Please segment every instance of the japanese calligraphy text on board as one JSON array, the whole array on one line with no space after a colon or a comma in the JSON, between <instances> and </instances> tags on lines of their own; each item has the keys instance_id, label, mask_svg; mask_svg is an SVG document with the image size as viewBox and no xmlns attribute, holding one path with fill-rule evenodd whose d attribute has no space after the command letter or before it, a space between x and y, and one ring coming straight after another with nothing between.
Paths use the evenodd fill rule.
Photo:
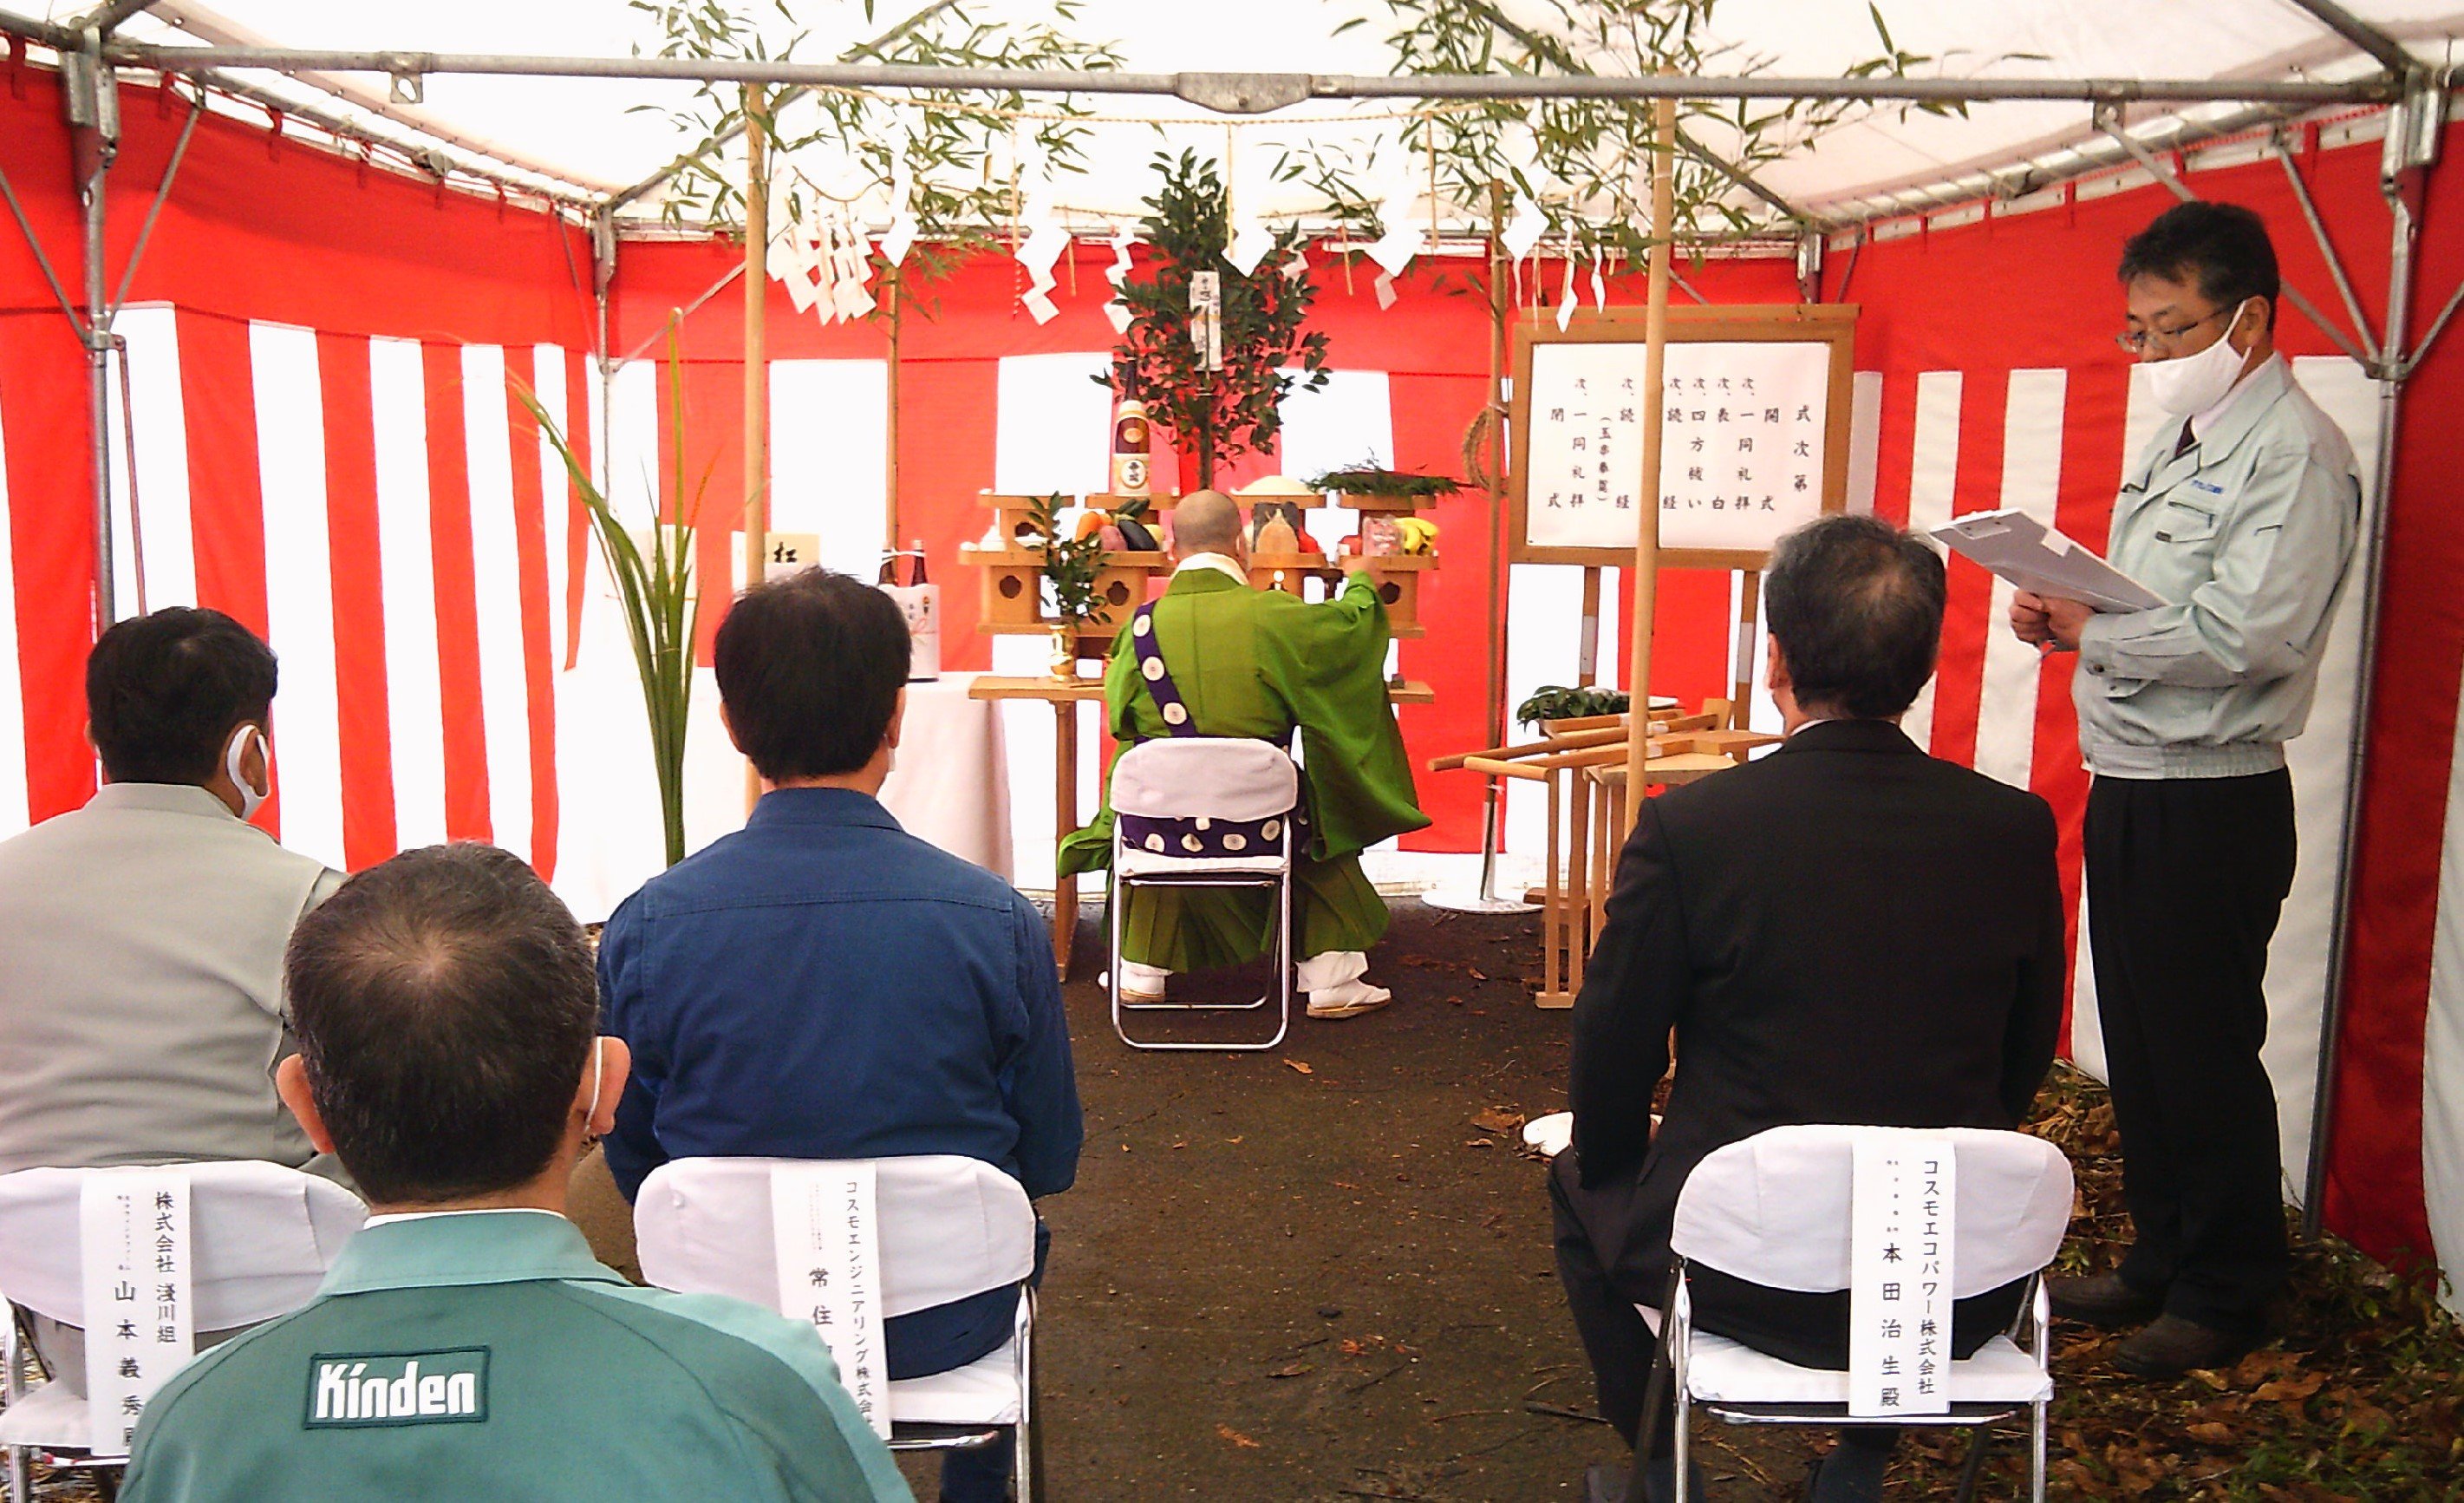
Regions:
<instances>
[{"instance_id":1,"label":"japanese calligraphy text on board","mask_svg":"<svg viewBox=\"0 0 2464 1503\"><path fill-rule=\"evenodd\" d=\"M1529 320L1515 328L1511 484L1513 558L1518 562L1631 564L1642 520L1657 516L1662 565L1759 569L1777 537L1821 513L1844 507L1853 306L1671 309L1662 394L1648 393L1642 321L1635 309L1577 317L1566 330ZM1646 423L1656 418L1662 424L1662 458L1656 489L1641 474Z\"/></svg>"}]
</instances>

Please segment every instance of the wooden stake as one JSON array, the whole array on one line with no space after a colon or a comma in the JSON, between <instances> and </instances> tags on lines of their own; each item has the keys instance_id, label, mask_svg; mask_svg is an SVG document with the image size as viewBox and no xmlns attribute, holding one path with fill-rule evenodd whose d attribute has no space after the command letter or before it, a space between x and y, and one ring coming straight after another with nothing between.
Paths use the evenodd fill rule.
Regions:
<instances>
[{"instance_id":1,"label":"wooden stake","mask_svg":"<svg viewBox=\"0 0 2464 1503\"><path fill-rule=\"evenodd\" d=\"M1675 122L1674 100L1662 99L1656 103L1653 141L1653 243L1649 258L1644 389L1651 405L1643 429L1641 519L1636 544L1633 614L1627 674L1631 697L1629 749L1622 829L1630 832L1643 804L1650 738L1641 733L1649 721L1649 693L1659 545L1661 479L1662 459L1664 362L1673 234L1673 160Z\"/></svg>"},{"instance_id":2,"label":"wooden stake","mask_svg":"<svg viewBox=\"0 0 2464 1503\"><path fill-rule=\"evenodd\" d=\"M769 384L766 361L766 247L769 236L764 88L756 84L745 87L744 107L748 162L745 216L745 303L743 319L743 466L747 493L742 517L742 551L744 581L748 588L762 582L767 549L767 489L769 477ZM747 812L761 796L759 775L748 761L745 768Z\"/></svg>"}]
</instances>

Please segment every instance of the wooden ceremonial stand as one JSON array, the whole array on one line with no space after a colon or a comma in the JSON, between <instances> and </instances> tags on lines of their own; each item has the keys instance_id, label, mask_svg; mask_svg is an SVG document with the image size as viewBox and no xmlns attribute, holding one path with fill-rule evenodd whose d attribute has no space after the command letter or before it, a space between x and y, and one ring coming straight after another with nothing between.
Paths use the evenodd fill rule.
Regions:
<instances>
[{"instance_id":1,"label":"wooden ceremonial stand","mask_svg":"<svg viewBox=\"0 0 2464 1503\"><path fill-rule=\"evenodd\" d=\"M1434 760L1431 771L1462 769L1488 776L1542 783L1547 796L1547 840L1543 892L1543 979L1534 1005L1547 1010L1570 1007L1582 984L1585 960L1597 935L1614 874L1616 848L1628 824L1625 795L1632 739L1628 715L1615 715L1541 722L1539 740ZM1694 716L1666 714L1647 723L1644 768L1646 785L1669 785L1690 782L1742 763L1752 749L1777 741L1776 736L1730 728L1731 702L1709 698Z\"/></svg>"}]
</instances>

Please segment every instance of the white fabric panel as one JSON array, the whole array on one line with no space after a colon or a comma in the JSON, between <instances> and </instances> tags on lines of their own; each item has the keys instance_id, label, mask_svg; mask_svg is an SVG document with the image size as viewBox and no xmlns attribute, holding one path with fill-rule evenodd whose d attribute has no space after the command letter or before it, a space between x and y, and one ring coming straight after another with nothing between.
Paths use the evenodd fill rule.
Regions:
<instances>
[{"instance_id":1,"label":"white fabric panel","mask_svg":"<svg viewBox=\"0 0 2464 1503\"><path fill-rule=\"evenodd\" d=\"M2343 808L2350 775L2350 746L2359 674L2362 594L2357 558L2338 605L2321 664L2318 694L2304 733L2286 747L2295 793L2299 857L2294 881L2269 949L2267 985L2271 1028L2262 1055L2277 1093L2288 1201L2299 1201L2311 1131L2324 1009L2326 968L2342 839ZM2295 379L2342 429L2354 449L2363 482L2365 533L2376 505L2374 457L2379 429L2377 388L2355 363L2343 357L2316 357L2292 362Z\"/></svg>"},{"instance_id":2,"label":"white fabric panel","mask_svg":"<svg viewBox=\"0 0 2464 1503\"><path fill-rule=\"evenodd\" d=\"M561 821L554 889L583 922L603 921L646 878L665 866L658 802L648 724L632 651L605 558L595 543L584 556L583 593L576 667L559 674L559 715L572 732L558 740L561 806L576 814Z\"/></svg>"},{"instance_id":3,"label":"white fabric panel","mask_svg":"<svg viewBox=\"0 0 2464 1503\"><path fill-rule=\"evenodd\" d=\"M1394 455L1391 384L1386 371L1337 370L1329 372L1327 385L1315 393L1295 387L1279 405L1283 425L1278 440L1281 474L1305 481L1328 471L1368 464L1392 468Z\"/></svg>"},{"instance_id":4,"label":"white fabric panel","mask_svg":"<svg viewBox=\"0 0 2464 1503\"><path fill-rule=\"evenodd\" d=\"M373 441L396 837L405 850L442 842L447 838L443 714L428 464L423 348L412 340L371 339L369 345Z\"/></svg>"},{"instance_id":5,"label":"white fabric panel","mask_svg":"<svg viewBox=\"0 0 2464 1503\"><path fill-rule=\"evenodd\" d=\"M1013 880L1011 793L1000 704L970 697L976 674L960 673L907 687L901 743L879 800L909 833L982 867L1008 881Z\"/></svg>"},{"instance_id":6,"label":"white fabric panel","mask_svg":"<svg viewBox=\"0 0 2464 1503\"><path fill-rule=\"evenodd\" d=\"M0 403L0 838L16 832L29 825L22 678L18 646L12 536L7 458L9 439L5 403Z\"/></svg>"},{"instance_id":7,"label":"white fabric panel","mask_svg":"<svg viewBox=\"0 0 2464 1503\"><path fill-rule=\"evenodd\" d=\"M1328 471L1365 464L1392 469L1394 445L1391 385L1386 371L1330 371L1328 384L1315 393L1295 388L1279 404L1283 426L1278 438L1280 474L1305 482ZM1342 539L1356 534L1361 515L1353 508L1331 505L1303 512L1306 528L1332 559Z\"/></svg>"},{"instance_id":8,"label":"white fabric panel","mask_svg":"<svg viewBox=\"0 0 2464 1503\"><path fill-rule=\"evenodd\" d=\"M2440 1297L2450 1311L2464 1318L2464 820L2449 818L2445 826L2423 1057L2423 1160L2424 1205L2437 1263L2448 1278ZM2464 806L2464 718L2459 718L2451 768L2449 810Z\"/></svg>"},{"instance_id":9,"label":"white fabric panel","mask_svg":"<svg viewBox=\"0 0 2464 1503\"><path fill-rule=\"evenodd\" d=\"M195 574L185 415L175 314L169 306L131 306L121 311L113 327L124 340L134 422L134 454L124 453L118 383L112 384L114 492L117 504L134 504L143 544L144 603L149 609L196 604ZM137 601L132 594L117 601L121 616L135 613ZM137 560L129 556L121 566L133 569ZM127 534L123 532L118 547L127 550ZM128 471L133 468L136 484L131 490Z\"/></svg>"},{"instance_id":10,"label":"white fabric panel","mask_svg":"<svg viewBox=\"0 0 2464 1503\"><path fill-rule=\"evenodd\" d=\"M1069 352L1003 357L998 365L994 491L1004 495L1103 493L1109 486L1111 394L1094 380L1111 370L1111 355L1099 352Z\"/></svg>"},{"instance_id":11,"label":"white fabric panel","mask_svg":"<svg viewBox=\"0 0 2464 1503\"><path fill-rule=\"evenodd\" d=\"M1959 371L1926 371L1918 377L1909 499L1909 529L1920 533L1947 523L1951 519L1960 443L1960 418L1965 377ZM1929 679L1903 719L1903 729L1918 746L1929 749L1935 684Z\"/></svg>"},{"instance_id":12,"label":"white fabric panel","mask_svg":"<svg viewBox=\"0 0 2464 1503\"><path fill-rule=\"evenodd\" d=\"M568 635L567 607L571 511L570 479L561 456L543 430L539 437L539 462L544 526L551 669L561 671L566 657ZM570 438L573 426L566 387L566 352L557 345L545 344L532 347L530 383L534 394L555 427Z\"/></svg>"},{"instance_id":13,"label":"white fabric panel","mask_svg":"<svg viewBox=\"0 0 2464 1503\"><path fill-rule=\"evenodd\" d=\"M2021 789L2030 786L2042 654L2009 630L2006 624L2016 590L2006 581L1994 578L1987 619L1975 768ZM2067 370L2057 369L2013 369L2009 382L2000 505L2022 512L2051 527L2055 522L2061 470Z\"/></svg>"},{"instance_id":14,"label":"white fabric panel","mask_svg":"<svg viewBox=\"0 0 2464 1503\"><path fill-rule=\"evenodd\" d=\"M1859 371L1853 374L1847 477L1847 508L1852 514L1870 515L1874 510L1884 377L1880 371Z\"/></svg>"},{"instance_id":15,"label":"white fabric panel","mask_svg":"<svg viewBox=\"0 0 2464 1503\"><path fill-rule=\"evenodd\" d=\"M606 466L605 495L616 515L629 525L643 525L655 515L660 482L659 365L655 361L636 360L617 365L595 435L602 435Z\"/></svg>"},{"instance_id":16,"label":"white fabric panel","mask_svg":"<svg viewBox=\"0 0 2464 1503\"><path fill-rule=\"evenodd\" d=\"M819 564L869 582L876 578L886 531L887 364L876 360L793 360L770 364L772 475L769 527L776 532L812 532L820 537Z\"/></svg>"},{"instance_id":17,"label":"white fabric panel","mask_svg":"<svg viewBox=\"0 0 2464 1503\"><path fill-rule=\"evenodd\" d=\"M1507 645L1505 692L1507 743L1528 740L1534 733L1509 719L1517 707L1542 685L1573 685L1578 675L1581 624L1581 568L1572 564L1512 564L1509 569L1507 605ZM1546 857L1546 787L1521 780L1507 781L1504 850L1536 858ZM1621 684L1623 628L1618 608L1621 570L1602 570L1598 684Z\"/></svg>"},{"instance_id":18,"label":"white fabric panel","mask_svg":"<svg viewBox=\"0 0 2464 1503\"><path fill-rule=\"evenodd\" d=\"M1747 654L1745 677L1749 681L1747 728L1778 735L1785 722L1768 684L1768 624L1759 599L1751 638L1741 646ZM1746 574L1736 573L1732 575L1729 595L1729 661L1728 693L1739 677L1739 634L1734 626L1742 609Z\"/></svg>"},{"instance_id":19,"label":"white fabric panel","mask_svg":"<svg viewBox=\"0 0 2464 1503\"><path fill-rule=\"evenodd\" d=\"M473 344L460 349L473 544L473 570L492 833L495 844L527 859L532 836L530 732L517 524L515 518L505 352L501 346Z\"/></svg>"},{"instance_id":20,"label":"white fabric panel","mask_svg":"<svg viewBox=\"0 0 2464 1503\"><path fill-rule=\"evenodd\" d=\"M271 639L281 664L274 740L283 845L343 869L340 737L321 396L316 335L305 329L255 321L249 326L266 543L266 572Z\"/></svg>"}]
</instances>

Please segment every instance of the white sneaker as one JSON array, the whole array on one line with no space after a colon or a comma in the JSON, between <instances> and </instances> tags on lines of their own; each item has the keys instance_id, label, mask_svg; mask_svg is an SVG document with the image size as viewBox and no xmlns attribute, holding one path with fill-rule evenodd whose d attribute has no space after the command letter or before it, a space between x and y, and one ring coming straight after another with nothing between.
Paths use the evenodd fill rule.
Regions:
<instances>
[{"instance_id":1,"label":"white sneaker","mask_svg":"<svg viewBox=\"0 0 2464 1503\"><path fill-rule=\"evenodd\" d=\"M1350 1018L1383 1007L1392 1001L1390 989L1375 985L1362 979L1355 979L1337 985L1309 991L1307 1012L1310 1018L1337 1020Z\"/></svg>"}]
</instances>

